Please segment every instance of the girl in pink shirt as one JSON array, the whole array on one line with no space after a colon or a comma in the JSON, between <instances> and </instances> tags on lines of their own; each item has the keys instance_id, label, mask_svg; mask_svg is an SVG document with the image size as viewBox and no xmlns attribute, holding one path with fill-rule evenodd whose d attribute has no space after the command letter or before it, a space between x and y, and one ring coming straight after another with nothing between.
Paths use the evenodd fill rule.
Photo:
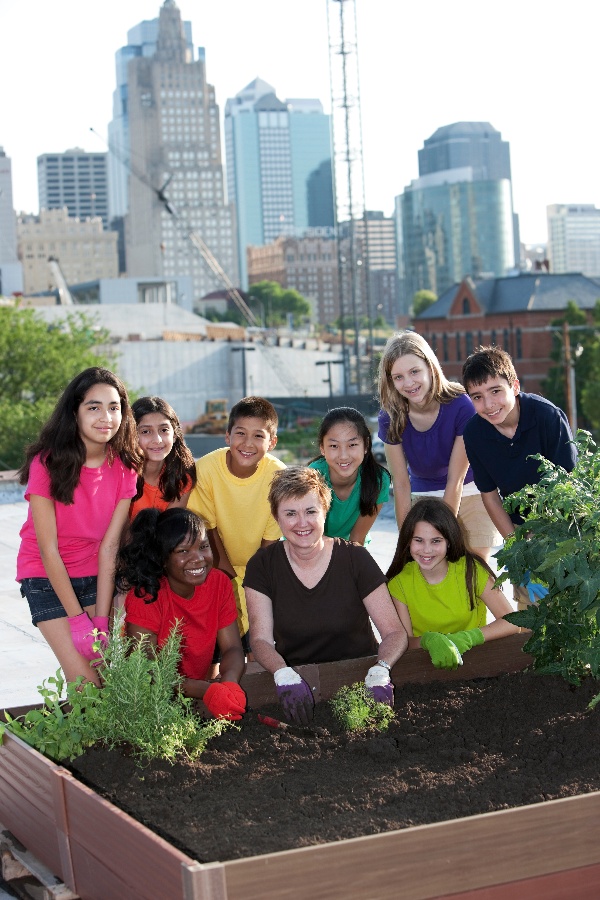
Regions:
<instances>
[{"instance_id":1,"label":"girl in pink shirt","mask_svg":"<svg viewBox=\"0 0 600 900\"><path fill-rule=\"evenodd\" d=\"M125 387L119 378L107 369L92 367L82 372L68 385L36 441L27 448L25 462L19 472L20 482L27 485L25 497L29 502L28 517L20 533L21 543L17 560L17 579L21 584L21 593L29 602L32 618L58 659L67 681L72 682L80 676L99 684L99 678L93 664L99 655L92 648L99 632L106 633L114 589L114 567L121 534L127 519L131 498L135 495L137 475L142 463L134 422Z\"/></svg>"}]
</instances>

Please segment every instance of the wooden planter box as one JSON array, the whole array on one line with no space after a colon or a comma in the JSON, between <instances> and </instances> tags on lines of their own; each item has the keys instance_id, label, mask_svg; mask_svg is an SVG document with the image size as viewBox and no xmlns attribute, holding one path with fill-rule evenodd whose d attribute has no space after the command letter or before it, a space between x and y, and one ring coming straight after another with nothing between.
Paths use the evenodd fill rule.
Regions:
<instances>
[{"instance_id":1,"label":"wooden planter box","mask_svg":"<svg viewBox=\"0 0 600 900\"><path fill-rule=\"evenodd\" d=\"M77 781L65 768L55 764L8 733L0 750L0 820L28 850L85 900L241 900L282 900L294 898L361 900L372 897L381 900L421 900L453 896L453 900L513 900L596 899L600 894L600 792L386 833L221 863L199 864ZM516 635L470 651L460 672L440 672L432 667L427 654L420 650L408 651L394 668L393 679L397 687L410 681L461 680L523 670L530 660L521 650L526 637ZM302 667L300 671L315 690L316 699L326 700L342 686L364 677L365 659ZM252 663L243 683L251 707L276 702L272 677Z\"/></svg>"}]
</instances>

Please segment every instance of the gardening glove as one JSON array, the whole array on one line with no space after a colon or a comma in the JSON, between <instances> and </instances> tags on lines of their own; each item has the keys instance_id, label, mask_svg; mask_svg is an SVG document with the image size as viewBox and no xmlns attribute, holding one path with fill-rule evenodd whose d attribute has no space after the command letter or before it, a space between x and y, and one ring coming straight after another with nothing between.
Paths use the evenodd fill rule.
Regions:
<instances>
[{"instance_id":1,"label":"gardening glove","mask_svg":"<svg viewBox=\"0 0 600 900\"><path fill-rule=\"evenodd\" d=\"M393 708L394 702L394 688L389 676L389 672L385 667L378 665L374 665L369 669L365 679L365 686L370 692L376 702L384 703Z\"/></svg>"},{"instance_id":2,"label":"gardening glove","mask_svg":"<svg viewBox=\"0 0 600 900\"><path fill-rule=\"evenodd\" d=\"M71 632L72 639L76 650L89 661L97 660L101 658L100 654L93 649L93 644L97 641L93 633L94 626L89 616L85 611L77 616L67 618Z\"/></svg>"},{"instance_id":3,"label":"gardening glove","mask_svg":"<svg viewBox=\"0 0 600 900\"><path fill-rule=\"evenodd\" d=\"M447 635L435 632L426 632L421 637L421 646L429 652L433 664L436 668L451 669L453 670L464 663L457 647Z\"/></svg>"},{"instance_id":4,"label":"gardening glove","mask_svg":"<svg viewBox=\"0 0 600 900\"><path fill-rule=\"evenodd\" d=\"M540 600L544 599L549 594L549 589L545 586L539 583L530 580L530 573L528 570L524 576L522 581L520 584L521 587L526 587L528 594L530 603L534 604Z\"/></svg>"},{"instance_id":5,"label":"gardening glove","mask_svg":"<svg viewBox=\"0 0 600 900\"><path fill-rule=\"evenodd\" d=\"M308 725L313 716L314 704L313 694L309 686L292 667L284 667L274 672L274 677L278 699L283 709L284 714L287 720L299 725Z\"/></svg>"},{"instance_id":6,"label":"gardening glove","mask_svg":"<svg viewBox=\"0 0 600 900\"><path fill-rule=\"evenodd\" d=\"M215 682L210 685L203 697L204 704L212 715L216 718L223 718L231 720L240 720L246 709L246 695L237 682Z\"/></svg>"},{"instance_id":7,"label":"gardening glove","mask_svg":"<svg viewBox=\"0 0 600 900\"><path fill-rule=\"evenodd\" d=\"M91 620L95 629L99 632L94 640L101 643L102 650L106 649L108 643L108 639L110 631L109 626L109 616L93 616Z\"/></svg>"},{"instance_id":8,"label":"gardening glove","mask_svg":"<svg viewBox=\"0 0 600 900\"><path fill-rule=\"evenodd\" d=\"M457 632L446 635L455 645L461 655L475 646L482 645L485 641L484 635L480 628L474 628L469 630Z\"/></svg>"}]
</instances>

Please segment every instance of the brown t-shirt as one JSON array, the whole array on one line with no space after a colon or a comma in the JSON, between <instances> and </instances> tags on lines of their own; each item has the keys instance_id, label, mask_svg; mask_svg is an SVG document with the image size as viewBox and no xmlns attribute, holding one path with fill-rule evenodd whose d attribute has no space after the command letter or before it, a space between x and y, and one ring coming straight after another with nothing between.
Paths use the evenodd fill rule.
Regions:
<instances>
[{"instance_id":1,"label":"brown t-shirt","mask_svg":"<svg viewBox=\"0 0 600 900\"><path fill-rule=\"evenodd\" d=\"M386 581L385 576L368 551L363 547L335 537L328 569L314 588L306 588L295 574L286 555L284 542L279 542L258 550L248 563L243 585L266 595L271 599L273 608L275 648L289 665L316 663L367 656L376 653L377 645L363 601L369 594Z\"/></svg>"}]
</instances>

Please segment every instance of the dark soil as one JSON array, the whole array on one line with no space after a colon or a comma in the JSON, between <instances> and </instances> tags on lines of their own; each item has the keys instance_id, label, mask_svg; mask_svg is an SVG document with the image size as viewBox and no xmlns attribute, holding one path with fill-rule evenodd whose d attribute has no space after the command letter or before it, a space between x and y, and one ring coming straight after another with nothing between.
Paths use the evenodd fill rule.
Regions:
<instances>
[{"instance_id":1,"label":"dark soil","mask_svg":"<svg viewBox=\"0 0 600 900\"><path fill-rule=\"evenodd\" d=\"M397 717L386 733L342 734L325 702L316 708L315 724L327 730L325 735L305 737L274 731L259 723L255 712L249 712L239 731L231 730L214 740L194 764L155 762L142 768L121 752L92 749L73 763L74 772L112 802L201 862L231 859L371 834L600 790L598 755L600 711L586 712L586 705L599 688L595 681L574 690L559 678L519 675L465 682L406 685L396 690ZM260 710L281 717L278 708Z\"/></svg>"}]
</instances>

